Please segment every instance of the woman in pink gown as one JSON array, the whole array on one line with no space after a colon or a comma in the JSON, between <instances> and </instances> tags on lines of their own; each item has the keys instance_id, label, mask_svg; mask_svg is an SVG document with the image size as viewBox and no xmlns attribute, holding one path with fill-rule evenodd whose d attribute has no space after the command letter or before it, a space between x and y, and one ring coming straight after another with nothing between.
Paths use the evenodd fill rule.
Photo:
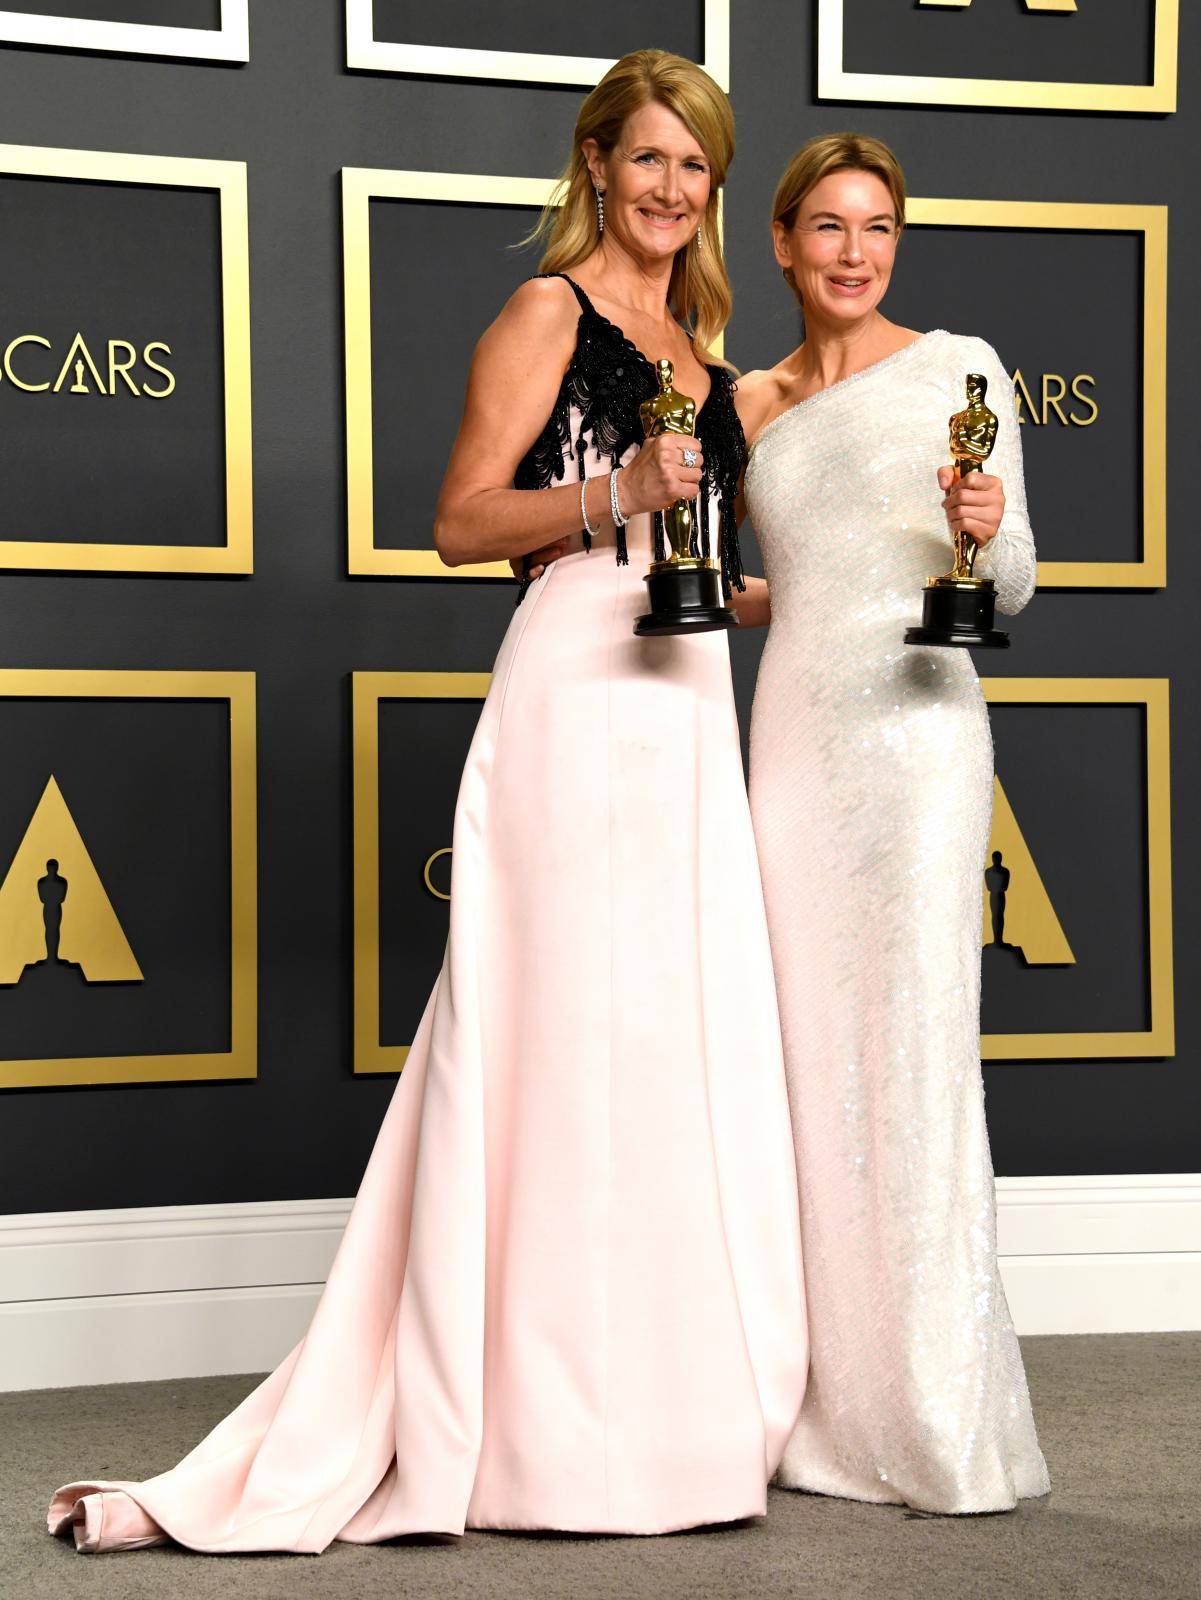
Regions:
<instances>
[{"instance_id":1,"label":"woman in pink gown","mask_svg":"<svg viewBox=\"0 0 1201 1600\"><path fill-rule=\"evenodd\" d=\"M733 503L744 451L727 369L701 359L730 310L716 209L733 142L728 102L698 67L656 51L619 61L582 107L560 211L550 220L545 277L523 285L481 341L439 510L437 546L452 564L562 543L566 554L522 589L467 761L455 816L450 935L444 961L307 1336L282 1364L176 1468L144 1482L75 1481L54 1495L48 1524L85 1552L135 1548L169 1539L203 1552L320 1551L335 1539L360 1542L467 1527L653 1533L758 1514L802 1401L807 1363L795 1170L764 913L723 634L636 640L658 510L684 494L697 499L700 533L739 582ZM678 387L698 400L697 437L642 441L637 407L656 392L655 358L673 358ZM695 349L676 317L694 316Z\"/></svg>"}]
</instances>

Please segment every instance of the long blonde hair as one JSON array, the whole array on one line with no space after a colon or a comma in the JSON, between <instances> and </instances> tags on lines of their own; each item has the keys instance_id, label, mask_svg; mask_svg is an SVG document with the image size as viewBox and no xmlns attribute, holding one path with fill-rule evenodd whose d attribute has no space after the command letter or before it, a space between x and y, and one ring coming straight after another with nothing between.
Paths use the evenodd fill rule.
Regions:
<instances>
[{"instance_id":1,"label":"long blonde hair","mask_svg":"<svg viewBox=\"0 0 1201 1600\"><path fill-rule=\"evenodd\" d=\"M592 182L582 145L592 138L606 156L617 146L626 120L646 103L659 103L678 116L702 148L710 166L711 192L699 230L687 246L676 252L667 298L672 314L692 330L700 352L707 354L731 317L732 296L718 224L720 191L734 154L734 121L727 97L703 69L683 57L659 50L638 50L619 59L584 100L575 125L571 155L532 237L547 240L539 268L542 273L567 272L594 252L600 240Z\"/></svg>"},{"instance_id":2,"label":"long blonde hair","mask_svg":"<svg viewBox=\"0 0 1201 1600\"><path fill-rule=\"evenodd\" d=\"M905 224L906 185L903 170L894 152L884 142L852 131L818 136L809 141L792 157L777 186L772 209L772 221L791 231L806 195L824 178L835 171L857 170L878 176L888 190L894 207L899 235ZM795 294L800 298L791 268L783 268L783 275Z\"/></svg>"}]
</instances>

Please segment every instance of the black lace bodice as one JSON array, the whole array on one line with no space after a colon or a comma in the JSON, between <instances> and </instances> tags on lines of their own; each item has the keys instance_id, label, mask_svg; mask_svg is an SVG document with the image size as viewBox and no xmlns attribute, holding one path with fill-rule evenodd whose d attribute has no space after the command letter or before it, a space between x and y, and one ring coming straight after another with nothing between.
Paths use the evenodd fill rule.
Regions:
<instances>
[{"instance_id":1,"label":"black lace bodice","mask_svg":"<svg viewBox=\"0 0 1201 1600\"><path fill-rule=\"evenodd\" d=\"M576 460L580 480L586 476L585 454L589 443L616 468L630 447L643 441L639 407L659 391L655 367L612 321L596 311L585 292L565 274L558 274L572 287L580 307L575 348L552 410L542 432L518 465L513 487L524 490L547 488L564 477L568 458ZM715 490L720 510L719 535L722 575L727 594L731 586L745 588L736 525L735 499L746 458L745 438L733 402L735 383L731 372L717 364L705 364L711 379L711 390L697 417L697 435L702 443L705 466L694 520L696 552L707 558L711 554L710 497ZM661 513L655 512L654 557L662 560L666 552ZM623 528L617 529L617 561L629 563ZM573 406L580 413L577 437L571 436ZM525 579L517 596L520 604L529 581ZM582 536L586 550L592 545L586 529Z\"/></svg>"}]
</instances>

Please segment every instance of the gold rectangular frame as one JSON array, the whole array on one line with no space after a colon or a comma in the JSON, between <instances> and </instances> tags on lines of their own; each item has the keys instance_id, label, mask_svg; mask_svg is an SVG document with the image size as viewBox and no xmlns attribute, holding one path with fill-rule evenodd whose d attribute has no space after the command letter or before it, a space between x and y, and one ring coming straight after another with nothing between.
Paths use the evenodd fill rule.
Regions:
<instances>
[{"instance_id":1,"label":"gold rectangular frame","mask_svg":"<svg viewBox=\"0 0 1201 1600\"><path fill-rule=\"evenodd\" d=\"M221 27L212 29L78 18L70 15L50 16L13 9L0 9L0 44L29 44L58 49L81 50L120 54L142 54L180 59L243 62L249 61L248 0L220 0ZM66 10L72 0L61 0Z\"/></svg>"},{"instance_id":2,"label":"gold rectangular frame","mask_svg":"<svg viewBox=\"0 0 1201 1600\"><path fill-rule=\"evenodd\" d=\"M401 1072L410 1046L382 1044L380 1037L379 734L378 711L380 700L484 700L491 680L490 673L375 671L361 671L352 673L353 852L353 1072L357 1075Z\"/></svg>"},{"instance_id":3,"label":"gold rectangular frame","mask_svg":"<svg viewBox=\"0 0 1201 1600\"><path fill-rule=\"evenodd\" d=\"M1077 10L1077 0L1024 0L1026 10L1033 12L1073 12ZM971 5L972 0L918 0L919 6L966 9Z\"/></svg>"},{"instance_id":4,"label":"gold rectangular frame","mask_svg":"<svg viewBox=\"0 0 1201 1600\"><path fill-rule=\"evenodd\" d=\"M1168 207L1156 205L913 198L906 202L906 226L927 226L1138 233L1142 238L1143 262L1142 305L1142 554L1135 562L1039 561L1038 581L1041 588L1158 588L1166 586L1166 439Z\"/></svg>"},{"instance_id":5,"label":"gold rectangular frame","mask_svg":"<svg viewBox=\"0 0 1201 1600\"><path fill-rule=\"evenodd\" d=\"M377 198L487 205L544 206L554 190L555 180L361 168L342 169L347 462L348 570L351 575L461 578L466 577L513 577L506 562L476 563L449 569L433 549L388 549L375 546L373 473L370 232L370 201Z\"/></svg>"},{"instance_id":6,"label":"gold rectangular frame","mask_svg":"<svg viewBox=\"0 0 1201 1600\"><path fill-rule=\"evenodd\" d=\"M0 669L0 699L227 700L230 718L230 888L231 936L230 961L230 1047L227 1051L157 1055L19 1060L0 1062L0 1089L59 1086L245 1079L257 1077L257 816L255 674L248 671L203 671Z\"/></svg>"},{"instance_id":7,"label":"gold rectangular frame","mask_svg":"<svg viewBox=\"0 0 1201 1600\"><path fill-rule=\"evenodd\" d=\"M558 180L420 171L346 167L342 169L342 200L348 551L348 574L359 576L513 579L507 562L472 563L450 569L433 549L379 547L374 543L373 418L371 320L370 203L375 198L477 205L528 206L542 209L553 193ZM724 352L720 338L711 347L717 356Z\"/></svg>"},{"instance_id":8,"label":"gold rectangular frame","mask_svg":"<svg viewBox=\"0 0 1201 1600\"><path fill-rule=\"evenodd\" d=\"M1125 1032L1068 1032L983 1035L981 1043L982 1060L1011 1062L1068 1059L1132 1059L1171 1056L1175 1051L1171 858L1169 682L1159 678L987 678L981 680L989 704L1143 705L1145 714L1147 803L1148 919L1151 1019L1149 1029ZM352 674L354 1074L397 1073L404 1067L408 1046L382 1044L379 1037L379 810L378 709L381 699L484 699L491 679L488 673L369 671Z\"/></svg>"},{"instance_id":9,"label":"gold rectangular frame","mask_svg":"<svg viewBox=\"0 0 1201 1600\"><path fill-rule=\"evenodd\" d=\"M1176 111L1179 16L1179 0L1155 0L1152 84L1066 83L1059 82L852 72L844 69L844 0L818 0L818 99L952 106L987 106L1095 112L1170 113Z\"/></svg>"},{"instance_id":10,"label":"gold rectangular frame","mask_svg":"<svg viewBox=\"0 0 1201 1600\"><path fill-rule=\"evenodd\" d=\"M222 546L110 544L0 538L0 570L85 571L162 573L247 574L253 571L252 461L247 171L245 162L129 154L0 144L0 174L217 191L220 207L225 460L226 464L226 543Z\"/></svg>"},{"instance_id":11,"label":"gold rectangular frame","mask_svg":"<svg viewBox=\"0 0 1201 1600\"><path fill-rule=\"evenodd\" d=\"M1127 1032L1066 1032L984 1035L980 1044L983 1061L1170 1058L1175 1052L1171 838L1169 680L1162 678L982 678L981 683L989 704L1086 705L1138 704L1144 706L1146 742L1148 918L1150 985L1150 1028Z\"/></svg>"},{"instance_id":12,"label":"gold rectangular frame","mask_svg":"<svg viewBox=\"0 0 1201 1600\"><path fill-rule=\"evenodd\" d=\"M347 65L350 69L585 87L593 87L615 62L604 58L397 43L377 40L374 36L373 0L346 0ZM730 0L704 0L704 59L699 63L725 92L729 92L731 7Z\"/></svg>"}]
</instances>

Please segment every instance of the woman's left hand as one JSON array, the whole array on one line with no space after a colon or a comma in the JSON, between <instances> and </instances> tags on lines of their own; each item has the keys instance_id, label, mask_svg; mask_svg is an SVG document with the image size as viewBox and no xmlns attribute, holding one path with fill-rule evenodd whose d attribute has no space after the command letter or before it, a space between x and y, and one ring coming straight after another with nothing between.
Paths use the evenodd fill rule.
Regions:
<instances>
[{"instance_id":1,"label":"woman's left hand","mask_svg":"<svg viewBox=\"0 0 1201 1600\"><path fill-rule=\"evenodd\" d=\"M978 472L971 472L957 482L955 467L945 466L938 470L938 483L944 494L943 506L951 532L965 532L982 548L998 533L1005 506L1005 499L1001 478Z\"/></svg>"},{"instance_id":2,"label":"woman's left hand","mask_svg":"<svg viewBox=\"0 0 1201 1600\"><path fill-rule=\"evenodd\" d=\"M555 542L530 553L530 567L528 575L530 580L534 581L541 576L546 566L558 559L565 553L566 547L565 542ZM515 578L520 580L523 575L524 558L519 557L511 559L509 564Z\"/></svg>"}]
</instances>

